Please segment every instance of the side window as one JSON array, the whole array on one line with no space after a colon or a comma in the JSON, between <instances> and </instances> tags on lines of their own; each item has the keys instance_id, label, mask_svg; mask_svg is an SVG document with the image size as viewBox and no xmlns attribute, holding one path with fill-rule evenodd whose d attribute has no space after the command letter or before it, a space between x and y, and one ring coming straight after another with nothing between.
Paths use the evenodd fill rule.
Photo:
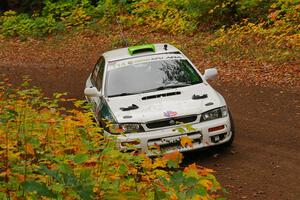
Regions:
<instances>
[{"instance_id":1,"label":"side window","mask_svg":"<svg viewBox=\"0 0 300 200\"><path fill-rule=\"evenodd\" d=\"M99 90L101 90L102 86L103 79L103 75L105 66L105 61L103 57L101 57L98 61L94 68L91 78L92 84Z\"/></svg>"}]
</instances>

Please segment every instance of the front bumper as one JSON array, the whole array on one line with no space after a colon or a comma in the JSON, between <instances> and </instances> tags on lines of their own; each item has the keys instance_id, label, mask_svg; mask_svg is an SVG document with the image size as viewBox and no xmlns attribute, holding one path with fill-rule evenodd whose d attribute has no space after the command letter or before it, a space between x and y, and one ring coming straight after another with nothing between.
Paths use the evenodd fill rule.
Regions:
<instances>
[{"instance_id":1,"label":"front bumper","mask_svg":"<svg viewBox=\"0 0 300 200\"><path fill-rule=\"evenodd\" d=\"M181 133L175 128L183 127L179 125L162 129L150 131L139 133L132 133L125 136L117 136L117 143L119 150L127 150L128 148L126 144L136 140L138 140L140 143L134 146L140 151L144 152L149 156L157 154L158 149L163 153L168 153L177 150L183 152L204 148L221 144L228 142L232 136L230 120L229 116L205 122L191 124L195 130L189 132ZM187 136L193 140L193 145L184 147L180 143L181 137ZM221 129L209 132L210 128L218 127L221 126L225 126ZM153 148L154 146L158 148Z\"/></svg>"}]
</instances>

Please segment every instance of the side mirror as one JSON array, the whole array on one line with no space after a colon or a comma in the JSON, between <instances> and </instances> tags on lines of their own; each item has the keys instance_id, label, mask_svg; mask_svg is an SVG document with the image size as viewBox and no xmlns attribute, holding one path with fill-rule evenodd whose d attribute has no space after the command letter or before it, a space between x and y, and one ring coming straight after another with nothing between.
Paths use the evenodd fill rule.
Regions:
<instances>
[{"instance_id":1,"label":"side mirror","mask_svg":"<svg viewBox=\"0 0 300 200\"><path fill-rule=\"evenodd\" d=\"M218 73L216 68L208 68L210 69L206 69L204 73L204 76L205 80L211 79L211 80L215 78L216 77Z\"/></svg>"},{"instance_id":2,"label":"side mirror","mask_svg":"<svg viewBox=\"0 0 300 200\"><path fill-rule=\"evenodd\" d=\"M84 93L87 97L97 97L101 96L101 92L96 89L98 88L94 87L90 87L92 88L85 88Z\"/></svg>"}]
</instances>

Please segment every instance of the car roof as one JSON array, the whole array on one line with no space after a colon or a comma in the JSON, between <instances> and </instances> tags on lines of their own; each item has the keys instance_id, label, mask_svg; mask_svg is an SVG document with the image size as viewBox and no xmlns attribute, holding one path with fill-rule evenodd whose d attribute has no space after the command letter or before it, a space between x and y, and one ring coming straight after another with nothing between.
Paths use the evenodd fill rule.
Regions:
<instances>
[{"instance_id":1,"label":"car roof","mask_svg":"<svg viewBox=\"0 0 300 200\"><path fill-rule=\"evenodd\" d=\"M153 44L153 45L155 48L155 52L151 51L144 52L138 53L131 55L128 49L131 47L117 49L109 51L104 53L103 56L107 62L115 61L120 60L131 58L135 58L140 56L149 55L155 55L163 53L168 53L181 52L177 48L167 43L161 43L157 44ZM167 50L165 49L165 45L167 45Z\"/></svg>"}]
</instances>

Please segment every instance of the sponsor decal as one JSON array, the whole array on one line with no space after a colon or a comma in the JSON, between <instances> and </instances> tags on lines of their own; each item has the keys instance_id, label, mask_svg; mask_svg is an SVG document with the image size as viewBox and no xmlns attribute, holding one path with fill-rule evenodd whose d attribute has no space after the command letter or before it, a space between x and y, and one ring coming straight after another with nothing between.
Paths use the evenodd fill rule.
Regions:
<instances>
[{"instance_id":1,"label":"sponsor decal","mask_svg":"<svg viewBox=\"0 0 300 200\"><path fill-rule=\"evenodd\" d=\"M163 138L160 140L164 143L176 143L180 142L182 136L177 136L175 137L171 137Z\"/></svg>"},{"instance_id":2,"label":"sponsor decal","mask_svg":"<svg viewBox=\"0 0 300 200\"><path fill-rule=\"evenodd\" d=\"M177 112L173 111L166 111L165 113L164 111L164 116L168 118L171 118L177 116Z\"/></svg>"},{"instance_id":3,"label":"sponsor decal","mask_svg":"<svg viewBox=\"0 0 300 200\"><path fill-rule=\"evenodd\" d=\"M147 56L140 58L134 58L129 60L127 59L119 61L115 61L109 62L108 71L116 69L125 67L129 65L145 63L162 60L160 61L167 60L174 60L183 59L185 58L181 55L175 54L162 54L164 55L159 55ZM136 65L136 67L143 67L146 65Z\"/></svg>"}]
</instances>

